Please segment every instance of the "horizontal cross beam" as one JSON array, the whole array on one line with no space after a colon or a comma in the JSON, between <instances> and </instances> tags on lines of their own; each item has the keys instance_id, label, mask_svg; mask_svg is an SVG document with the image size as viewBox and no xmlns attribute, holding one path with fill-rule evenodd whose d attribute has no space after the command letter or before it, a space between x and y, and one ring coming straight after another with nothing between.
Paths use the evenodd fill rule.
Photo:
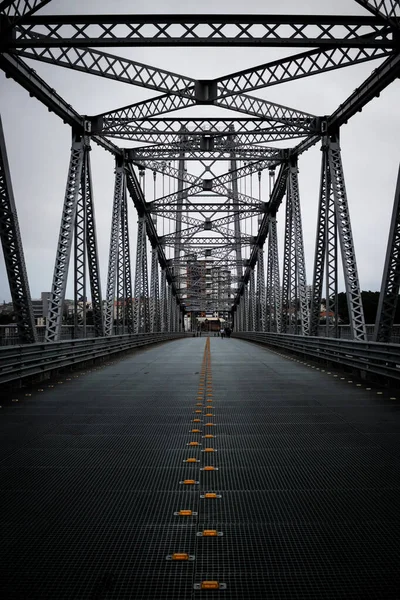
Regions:
<instances>
[{"instance_id":1,"label":"horizontal cross beam","mask_svg":"<svg viewBox=\"0 0 400 600\"><path fill-rule=\"evenodd\" d=\"M383 20L372 16L293 15L154 15L68 15L36 16L25 18L13 35L6 40L7 48L48 47L60 47L173 46L224 46L277 47L329 47L368 47L395 48L397 44L392 31ZM45 39L38 39L37 34L45 35Z\"/></svg>"}]
</instances>

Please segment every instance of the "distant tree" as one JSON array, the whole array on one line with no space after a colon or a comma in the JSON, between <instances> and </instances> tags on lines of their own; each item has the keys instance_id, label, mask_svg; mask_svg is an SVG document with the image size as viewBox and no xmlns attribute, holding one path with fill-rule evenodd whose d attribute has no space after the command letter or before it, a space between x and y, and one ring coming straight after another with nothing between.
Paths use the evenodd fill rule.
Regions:
<instances>
[{"instance_id":1,"label":"distant tree","mask_svg":"<svg viewBox=\"0 0 400 600\"><path fill-rule=\"evenodd\" d=\"M373 324L375 323L379 300L380 292L362 291L361 294L365 320L366 324ZM338 293L338 310L341 321L344 325L349 323L349 319L346 295L344 292ZM400 299L397 304L394 323L400 324Z\"/></svg>"}]
</instances>

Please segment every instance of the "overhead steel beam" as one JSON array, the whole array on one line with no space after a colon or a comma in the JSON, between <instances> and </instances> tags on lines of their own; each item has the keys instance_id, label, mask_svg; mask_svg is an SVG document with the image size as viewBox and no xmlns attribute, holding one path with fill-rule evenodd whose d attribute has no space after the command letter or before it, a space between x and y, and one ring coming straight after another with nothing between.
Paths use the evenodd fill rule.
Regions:
<instances>
[{"instance_id":1,"label":"overhead steel beam","mask_svg":"<svg viewBox=\"0 0 400 600\"><path fill-rule=\"evenodd\" d=\"M297 128L310 128L314 120L312 116L306 114L302 117L298 117L291 119L279 119L275 117L263 118L216 118L192 118L164 117L163 119L151 117L126 121L123 117L114 119L105 117L101 132L103 134L120 130L132 133L176 135L184 128L186 136L199 136L203 135L212 136L232 134L232 127L235 128L234 136L243 133L262 133L272 127L281 126Z\"/></svg>"},{"instance_id":2,"label":"overhead steel beam","mask_svg":"<svg viewBox=\"0 0 400 600\"><path fill-rule=\"evenodd\" d=\"M230 154L234 149L238 160L251 161L262 161L269 160L279 162L281 151L275 148L263 147L240 146L226 144L225 147L221 145L213 150L203 150L199 148L187 146L181 149L169 146L167 144L160 147L144 147L132 149L130 155L133 161L139 165L150 159L160 161L177 161L182 151L185 150L185 159L191 161L208 160L217 161L225 161L229 160Z\"/></svg>"},{"instance_id":3,"label":"overhead steel beam","mask_svg":"<svg viewBox=\"0 0 400 600\"><path fill-rule=\"evenodd\" d=\"M108 53L95 50L91 48L65 48L40 48L28 48L17 51L18 56L86 73L164 93L176 94L190 98L195 95L195 80L184 76ZM46 40L45 36L41 35L37 39Z\"/></svg>"},{"instance_id":4,"label":"overhead steel beam","mask_svg":"<svg viewBox=\"0 0 400 600\"><path fill-rule=\"evenodd\" d=\"M398 0L355 0L357 3L376 16L390 23L393 27L397 28L399 27L400 9L400 4Z\"/></svg>"},{"instance_id":5,"label":"overhead steel beam","mask_svg":"<svg viewBox=\"0 0 400 600\"><path fill-rule=\"evenodd\" d=\"M352 48L337 47L321 50L312 50L277 60L216 79L218 98L240 93L247 93L282 83L299 79L345 67L385 57L391 52L391 48Z\"/></svg>"},{"instance_id":6,"label":"overhead steel beam","mask_svg":"<svg viewBox=\"0 0 400 600\"><path fill-rule=\"evenodd\" d=\"M5 72L6 76L13 79L29 92L30 96L36 97L41 102L52 112L53 112L62 119L64 123L71 125L75 131L80 131L90 134L95 127L95 120L80 115L40 77L34 70L29 67L17 56L6 53L0 54L0 68ZM115 155L121 155L121 150L109 140L92 134L91 139L106 150Z\"/></svg>"},{"instance_id":7,"label":"overhead steel beam","mask_svg":"<svg viewBox=\"0 0 400 600\"><path fill-rule=\"evenodd\" d=\"M58 15L29 17L24 19L11 39L6 40L9 48L41 47L60 47L175 46L212 46L303 47L382 47L396 47L397 43L393 38L392 31L380 18L365 16L298 15L195 15L191 14L175 15L112 15ZM45 39L37 39L37 33L46 35Z\"/></svg>"},{"instance_id":8,"label":"overhead steel beam","mask_svg":"<svg viewBox=\"0 0 400 600\"><path fill-rule=\"evenodd\" d=\"M299 154L307 150L314 145L328 132L334 133L342 125L347 123L349 119L357 113L362 111L363 107L376 97L391 83L400 76L400 53L392 55L376 68L370 76L347 98L331 116L326 117L319 119L319 125L320 133L317 135L312 135L291 150L291 154Z\"/></svg>"},{"instance_id":9,"label":"overhead steel beam","mask_svg":"<svg viewBox=\"0 0 400 600\"><path fill-rule=\"evenodd\" d=\"M7 29L17 24L27 17L32 15L46 5L50 3L51 0L5 0L0 3L0 18L4 16L5 18L4 27Z\"/></svg>"},{"instance_id":10,"label":"overhead steel beam","mask_svg":"<svg viewBox=\"0 0 400 600\"><path fill-rule=\"evenodd\" d=\"M196 89L201 83L192 78L144 64L115 55L90 48L67 47L45 48L47 47L18 49L17 54L22 57L59 66L161 92L192 98L196 96ZM349 48L337 47L308 51L234 73L209 81L209 88L213 90L216 98L221 98L239 93L247 93L255 90L333 70L385 57L391 52L393 48ZM38 39L45 39L45 36L37 34Z\"/></svg>"}]
</instances>

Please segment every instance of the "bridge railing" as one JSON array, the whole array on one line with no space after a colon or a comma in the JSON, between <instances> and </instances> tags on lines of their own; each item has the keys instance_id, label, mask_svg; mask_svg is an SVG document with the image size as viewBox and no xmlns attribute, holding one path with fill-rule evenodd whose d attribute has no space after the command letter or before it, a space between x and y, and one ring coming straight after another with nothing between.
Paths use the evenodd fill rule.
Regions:
<instances>
[{"instance_id":1,"label":"bridge railing","mask_svg":"<svg viewBox=\"0 0 400 600\"><path fill-rule=\"evenodd\" d=\"M150 344L185 337L185 333L147 333L139 334L113 336L106 338L88 338L70 341L63 341L51 343L37 343L33 344L8 346L0 348L0 385L28 378L37 379L48 376L62 368L71 367L78 364L97 359Z\"/></svg>"},{"instance_id":2,"label":"bridge railing","mask_svg":"<svg viewBox=\"0 0 400 600\"><path fill-rule=\"evenodd\" d=\"M344 339L300 336L287 334L242 332L238 332L233 336L240 338L295 352L307 357L338 364L357 370L363 377L369 373L380 376L388 380L400 380L400 344L389 344L374 342L366 342Z\"/></svg>"}]
</instances>

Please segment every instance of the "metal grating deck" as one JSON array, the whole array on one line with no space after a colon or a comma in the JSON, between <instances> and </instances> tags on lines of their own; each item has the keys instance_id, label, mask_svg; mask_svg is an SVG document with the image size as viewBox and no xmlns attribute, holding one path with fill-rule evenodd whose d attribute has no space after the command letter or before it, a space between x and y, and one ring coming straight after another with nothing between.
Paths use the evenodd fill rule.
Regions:
<instances>
[{"instance_id":1,"label":"metal grating deck","mask_svg":"<svg viewBox=\"0 0 400 600\"><path fill-rule=\"evenodd\" d=\"M18 403L5 398L0 414L1 453L0 572L0 595L7 599L79 599L192 600L222 597L226 600L269 599L400 599L400 401L342 378L315 369L242 340L209 338L211 353L205 352L205 338L187 338L144 350L97 369L65 378L27 396L17 393ZM207 579L226 583L227 590L197 591L193 585ZM189 562L166 561L166 555L184 551L196 558ZM206 528L224 533L222 537L197 537ZM173 515L182 508L199 513L189 518ZM222 498L200 499L205 492L216 492ZM197 458L200 463L183 463L188 456ZM187 478L201 483L192 485L179 483ZM219 467L216 471L199 471L206 466ZM188 447L189 441L198 441L202 446ZM205 447L214 447L218 452L204 453ZM215 439L202 437L213 432Z\"/></svg>"}]
</instances>

